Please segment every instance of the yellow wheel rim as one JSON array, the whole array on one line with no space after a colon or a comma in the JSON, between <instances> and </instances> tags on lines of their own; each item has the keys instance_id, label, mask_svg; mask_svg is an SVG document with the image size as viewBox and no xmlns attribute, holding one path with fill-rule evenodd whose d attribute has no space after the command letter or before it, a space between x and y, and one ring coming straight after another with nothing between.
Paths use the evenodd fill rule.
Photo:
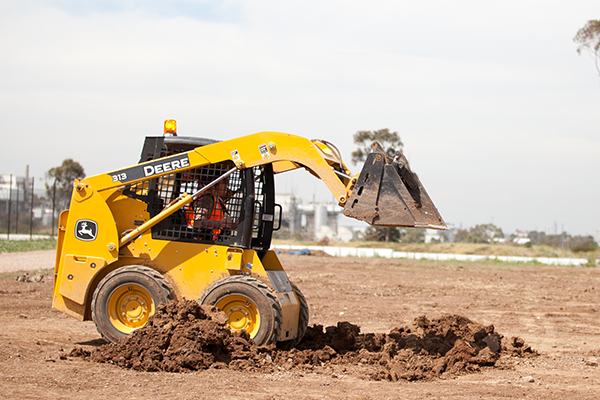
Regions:
<instances>
[{"instance_id":1,"label":"yellow wheel rim","mask_svg":"<svg viewBox=\"0 0 600 400\"><path fill-rule=\"evenodd\" d=\"M217 302L216 307L222 310L229 317L228 326L232 331L240 331L244 328L251 338L254 338L258 332L260 327L260 315L256 306L251 300L244 296L240 295L230 295L223 298Z\"/></svg>"},{"instance_id":2,"label":"yellow wheel rim","mask_svg":"<svg viewBox=\"0 0 600 400\"><path fill-rule=\"evenodd\" d=\"M111 323L120 331L129 334L134 330L145 325L148 319L155 311L155 305L151 295L144 287L136 284L125 284L114 290L109 299L108 306L108 312Z\"/></svg>"}]
</instances>

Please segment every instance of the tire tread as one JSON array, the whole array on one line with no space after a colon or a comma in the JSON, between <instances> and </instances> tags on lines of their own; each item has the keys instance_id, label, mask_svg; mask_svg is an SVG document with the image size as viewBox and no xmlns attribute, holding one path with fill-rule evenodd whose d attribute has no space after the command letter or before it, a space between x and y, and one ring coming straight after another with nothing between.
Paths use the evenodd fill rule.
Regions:
<instances>
[{"instance_id":1,"label":"tire tread","mask_svg":"<svg viewBox=\"0 0 600 400\"><path fill-rule=\"evenodd\" d=\"M165 277L157 271L148 267L136 265L131 265L127 266L124 266L112 271L102 279L94 291L91 304L92 315L95 316L98 301L98 297L101 292L103 287L112 279L120 274L129 273L138 273L151 279L163 289L167 294L167 300L169 301L174 298L174 292L173 287ZM104 340L108 342L114 342L114 340L106 335L104 331L99 327L97 322L94 320L97 330Z\"/></svg>"},{"instance_id":2,"label":"tire tread","mask_svg":"<svg viewBox=\"0 0 600 400\"><path fill-rule=\"evenodd\" d=\"M274 323L270 335L268 335L263 344L272 344L276 343L280 333L283 321L283 315L281 307L277 298L271 289L267 285L256 279L245 275L233 275L216 281L207 288L202 295L199 301L200 304L204 304L205 299L216 289L226 284L233 283L238 283L250 286L258 290L269 300L273 313L273 317Z\"/></svg>"}]
</instances>

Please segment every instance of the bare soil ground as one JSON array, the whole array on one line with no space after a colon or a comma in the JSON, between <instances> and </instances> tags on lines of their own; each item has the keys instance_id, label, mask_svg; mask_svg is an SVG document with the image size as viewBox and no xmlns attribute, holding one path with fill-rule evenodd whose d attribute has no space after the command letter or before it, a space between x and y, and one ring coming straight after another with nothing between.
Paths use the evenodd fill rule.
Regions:
<instances>
[{"instance_id":1,"label":"bare soil ground","mask_svg":"<svg viewBox=\"0 0 600 400\"><path fill-rule=\"evenodd\" d=\"M482 366L474 372L416 381L375 380L368 372L372 365L352 364L341 365L325 363L307 368L291 368L282 363L269 370L210 369L191 372L145 372L122 368L113 364L93 362L69 355L74 348L92 351L104 343L91 322L81 323L51 308L51 279L41 283L15 281L15 273L5 275L0 284L0 398L30 399L37 398L73 399L104 398L143 399L166 398L292 399L501 398L579 399L600 397L600 323L599 319L600 269L529 266L494 263L473 263L344 258L282 255L281 259L290 277L303 291L311 308L310 325L336 326L345 321L360 327L361 333L389 334L393 328L412 326L415 319L424 315L431 321L450 315L461 315L485 327L493 325L495 330L507 338L520 337L541 355L534 357L519 357L509 354L502 355L495 366ZM53 258L52 251L41 255L21 254L9 261L28 270L36 269ZM4 268L0 256L0 272Z\"/></svg>"}]
</instances>

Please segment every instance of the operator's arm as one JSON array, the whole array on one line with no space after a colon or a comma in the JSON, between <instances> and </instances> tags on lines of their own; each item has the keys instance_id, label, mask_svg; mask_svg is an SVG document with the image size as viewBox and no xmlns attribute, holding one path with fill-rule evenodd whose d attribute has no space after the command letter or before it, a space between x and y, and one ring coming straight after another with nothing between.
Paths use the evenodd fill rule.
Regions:
<instances>
[{"instance_id":1,"label":"operator's arm","mask_svg":"<svg viewBox=\"0 0 600 400\"><path fill-rule=\"evenodd\" d=\"M194 227L213 229L236 229L238 224L227 212L223 203L219 204L215 204L215 201L219 201L219 198L211 195L204 195L196 200L194 206Z\"/></svg>"}]
</instances>

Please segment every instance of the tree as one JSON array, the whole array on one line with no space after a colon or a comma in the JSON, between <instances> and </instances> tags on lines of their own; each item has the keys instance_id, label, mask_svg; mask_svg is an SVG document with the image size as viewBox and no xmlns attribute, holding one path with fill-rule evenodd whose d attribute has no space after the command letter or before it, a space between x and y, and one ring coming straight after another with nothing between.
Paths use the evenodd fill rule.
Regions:
<instances>
[{"instance_id":1,"label":"tree","mask_svg":"<svg viewBox=\"0 0 600 400\"><path fill-rule=\"evenodd\" d=\"M365 229L364 234L362 234L362 239L366 241L392 241L396 242L400 241L400 230L397 228L390 229L390 227L374 226L370 226Z\"/></svg>"},{"instance_id":2,"label":"tree","mask_svg":"<svg viewBox=\"0 0 600 400\"><path fill-rule=\"evenodd\" d=\"M68 209L70 204L71 195L75 179L81 179L85 177L85 173L83 167L77 162L72 159L65 159L60 166L52 168L46 172L46 194L50 202L53 197L54 188L54 184L56 184L56 204L59 209Z\"/></svg>"},{"instance_id":3,"label":"tree","mask_svg":"<svg viewBox=\"0 0 600 400\"><path fill-rule=\"evenodd\" d=\"M397 150L402 152L403 144L397 132L391 132L386 128L374 131L359 131L354 134L354 143L360 146L352 154L352 163L357 164L360 162L364 162L371 151L371 144L375 141L379 142L388 156L393 157Z\"/></svg>"},{"instance_id":4,"label":"tree","mask_svg":"<svg viewBox=\"0 0 600 400\"><path fill-rule=\"evenodd\" d=\"M454 242L475 243L491 243L495 239L505 238L502 229L498 227L493 224L481 224L470 228L467 230L459 230L454 237Z\"/></svg>"},{"instance_id":5,"label":"tree","mask_svg":"<svg viewBox=\"0 0 600 400\"><path fill-rule=\"evenodd\" d=\"M404 235L402 235L401 241L404 243L424 243L425 241L425 236L426 230L422 228L412 228L410 229L406 229Z\"/></svg>"},{"instance_id":6,"label":"tree","mask_svg":"<svg viewBox=\"0 0 600 400\"><path fill-rule=\"evenodd\" d=\"M528 237L530 238L532 245L542 245L559 248L564 248L570 236L567 232L562 232L561 234L547 235L543 232L532 231L528 233Z\"/></svg>"},{"instance_id":7,"label":"tree","mask_svg":"<svg viewBox=\"0 0 600 400\"><path fill-rule=\"evenodd\" d=\"M569 239L567 243L567 247L571 249L571 251L576 252L587 252L596 251L598 248L598 243L594 240L592 236L579 236L579 235Z\"/></svg>"},{"instance_id":8,"label":"tree","mask_svg":"<svg viewBox=\"0 0 600 400\"><path fill-rule=\"evenodd\" d=\"M397 132L390 132L388 128L373 131L359 131L354 134L354 143L359 146L356 150L352 152L352 162L355 164L366 161L368 155L371 151L371 144L375 141L379 143L383 148L388 156L393 157L397 151L401 151L404 146ZM381 237L387 242L401 236L398 228L384 227L371 227L368 236L376 240Z\"/></svg>"},{"instance_id":9,"label":"tree","mask_svg":"<svg viewBox=\"0 0 600 400\"><path fill-rule=\"evenodd\" d=\"M584 27L579 30L573 40L579 44L577 50L580 55L583 49L587 51L591 54L595 61L595 65L598 72L600 75L600 67L599 63L600 55L600 20L589 20Z\"/></svg>"},{"instance_id":10,"label":"tree","mask_svg":"<svg viewBox=\"0 0 600 400\"><path fill-rule=\"evenodd\" d=\"M588 235L584 236L579 235L575 236L572 236L566 232L562 232L561 234L548 235L543 232L532 231L527 234L533 245L539 245L557 248L569 249L575 252L580 252L595 251L598 247L598 243L595 242L593 237Z\"/></svg>"}]
</instances>

